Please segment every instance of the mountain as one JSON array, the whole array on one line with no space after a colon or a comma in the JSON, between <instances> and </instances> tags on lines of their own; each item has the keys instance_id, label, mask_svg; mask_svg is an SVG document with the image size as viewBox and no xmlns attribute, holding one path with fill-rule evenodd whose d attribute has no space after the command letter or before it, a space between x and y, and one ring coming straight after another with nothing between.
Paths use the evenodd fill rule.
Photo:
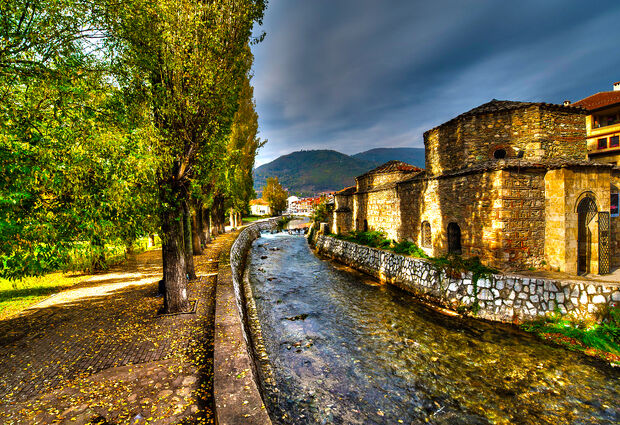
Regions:
<instances>
[{"instance_id":1,"label":"mountain","mask_svg":"<svg viewBox=\"0 0 620 425\"><path fill-rule=\"evenodd\" d=\"M356 177L391 160L399 160L424 169L424 148L377 148L350 156L333 150L304 150L291 153L280 157L269 163L262 165L254 170L254 187L257 193L262 192L262 188L266 183L266 178L277 176L282 186L288 190L290 194L297 194L305 196L328 191L336 191L355 184Z\"/></svg>"},{"instance_id":2,"label":"mountain","mask_svg":"<svg viewBox=\"0 0 620 425\"><path fill-rule=\"evenodd\" d=\"M351 157L375 163L380 165L391 160L399 160L404 162L421 168L425 168L425 152L424 148L376 148L353 155Z\"/></svg>"},{"instance_id":3,"label":"mountain","mask_svg":"<svg viewBox=\"0 0 620 425\"><path fill-rule=\"evenodd\" d=\"M333 150L309 150L295 152L282 156L271 162L256 168L254 172L254 186L256 191L260 192L266 183L266 178L277 176L281 185L292 194L297 193L305 195L328 191L335 191L355 184L355 178L375 167L375 163L349 156Z\"/></svg>"}]
</instances>

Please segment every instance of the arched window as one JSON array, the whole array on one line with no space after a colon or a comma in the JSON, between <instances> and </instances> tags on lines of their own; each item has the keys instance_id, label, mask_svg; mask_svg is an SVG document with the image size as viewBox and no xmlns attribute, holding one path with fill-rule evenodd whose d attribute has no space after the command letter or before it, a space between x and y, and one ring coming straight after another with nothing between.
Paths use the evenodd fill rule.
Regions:
<instances>
[{"instance_id":1,"label":"arched window","mask_svg":"<svg viewBox=\"0 0 620 425\"><path fill-rule=\"evenodd\" d=\"M363 231L366 232L368 231L368 223L366 219L364 219Z\"/></svg>"},{"instance_id":2,"label":"arched window","mask_svg":"<svg viewBox=\"0 0 620 425\"><path fill-rule=\"evenodd\" d=\"M429 222L428 221L424 221L421 225L421 243L422 247L430 248L432 246L431 227Z\"/></svg>"},{"instance_id":3,"label":"arched window","mask_svg":"<svg viewBox=\"0 0 620 425\"><path fill-rule=\"evenodd\" d=\"M456 222L449 223L447 228L448 238L448 252L454 254L462 254L461 243L461 232L460 228Z\"/></svg>"},{"instance_id":4,"label":"arched window","mask_svg":"<svg viewBox=\"0 0 620 425\"><path fill-rule=\"evenodd\" d=\"M499 148L494 151L493 155L495 159L502 159L506 158L507 154L507 153L506 149L502 148Z\"/></svg>"}]
</instances>

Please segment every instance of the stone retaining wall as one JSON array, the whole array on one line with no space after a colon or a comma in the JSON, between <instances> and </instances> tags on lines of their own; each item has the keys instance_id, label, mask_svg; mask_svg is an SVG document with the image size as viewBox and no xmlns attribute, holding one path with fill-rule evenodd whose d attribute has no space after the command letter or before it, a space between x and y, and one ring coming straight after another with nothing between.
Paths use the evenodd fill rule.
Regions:
<instances>
[{"instance_id":1,"label":"stone retaining wall","mask_svg":"<svg viewBox=\"0 0 620 425\"><path fill-rule=\"evenodd\" d=\"M247 303L245 299L243 279L247 256L249 250L254 240L260 237L260 231L270 230L276 227L278 218L274 218L267 220L253 223L241 231L231 248L230 255L230 263L235 294L239 315L241 318L246 345L251 348L251 334L248 320L247 309Z\"/></svg>"},{"instance_id":2,"label":"stone retaining wall","mask_svg":"<svg viewBox=\"0 0 620 425\"><path fill-rule=\"evenodd\" d=\"M250 286L245 284L246 270L246 260L253 241L260 237L260 231L271 230L276 227L279 218L274 218L263 221L256 222L242 230L232 246L230 253L230 265L232 273L232 281L245 344L246 350L250 358L253 375L262 397L265 402L265 394L273 393L273 385L272 374L269 369L259 324L257 319L256 308Z\"/></svg>"},{"instance_id":3,"label":"stone retaining wall","mask_svg":"<svg viewBox=\"0 0 620 425\"><path fill-rule=\"evenodd\" d=\"M317 235L315 243L316 250L321 254L339 261L379 279L393 284L442 306L457 310L462 309L477 310L476 316L490 320L508 322L531 320L559 309L563 314L594 315L602 305L620 302L620 284L615 283L603 284L596 282L581 282L538 279L514 275L494 275L489 278L481 278L474 282L471 273L449 273L438 268L427 260L409 257L374 248L368 247L322 235Z\"/></svg>"}]
</instances>

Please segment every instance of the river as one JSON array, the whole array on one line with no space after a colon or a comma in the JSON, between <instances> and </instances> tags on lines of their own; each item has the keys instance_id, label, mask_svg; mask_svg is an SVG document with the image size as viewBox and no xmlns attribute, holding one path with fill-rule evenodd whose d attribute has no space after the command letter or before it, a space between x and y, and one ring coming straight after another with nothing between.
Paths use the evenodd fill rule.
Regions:
<instances>
[{"instance_id":1,"label":"river","mask_svg":"<svg viewBox=\"0 0 620 425\"><path fill-rule=\"evenodd\" d=\"M249 274L265 344L278 389L278 394L268 394L267 399L278 399L269 406L274 423L291 424L525 424L620 424L620 371L582 354L545 344L534 336L511 326L446 315L427 307L405 292L388 285L381 285L366 276L315 256L303 236L281 234L265 234L254 242L250 255Z\"/></svg>"}]
</instances>

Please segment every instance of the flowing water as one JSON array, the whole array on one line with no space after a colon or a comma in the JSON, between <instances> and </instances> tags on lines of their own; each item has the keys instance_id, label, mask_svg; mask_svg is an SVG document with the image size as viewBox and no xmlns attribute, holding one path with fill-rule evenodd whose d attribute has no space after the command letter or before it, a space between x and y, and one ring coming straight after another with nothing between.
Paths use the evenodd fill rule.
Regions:
<instances>
[{"instance_id":1,"label":"flowing water","mask_svg":"<svg viewBox=\"0 0 620 425\"><path fill-rule=\"evenodd\" d=\"M620 424L620 374L618 370L580 354L544 344L535 337L509 326L444 315L421 304L408 294L390 286L380 285L365 276L316 257L303 237L284 234L264 235L255 241L250 256L249 274L267 351L279 392L267 396L278 400L269 405L275 423L294 424L420 424Z\"/></svg>"}]
</instances>

